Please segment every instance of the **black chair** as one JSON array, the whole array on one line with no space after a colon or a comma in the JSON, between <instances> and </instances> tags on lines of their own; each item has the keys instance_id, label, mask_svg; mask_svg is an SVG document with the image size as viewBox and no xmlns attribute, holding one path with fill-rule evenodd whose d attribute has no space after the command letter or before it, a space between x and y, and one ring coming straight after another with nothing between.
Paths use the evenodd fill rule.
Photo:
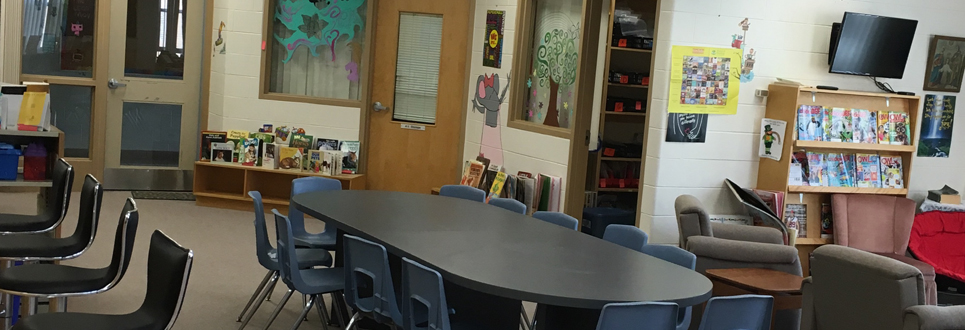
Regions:
<instances>
[{"instance_id":1,"label":"black chair","mask_svg":"<svg viewBox=\"0 0 965 330\"><path fill-rule=\"evenodd\" d=\"M15 326L13 330L53 330L57 329L90 330L166 330L172 328L180 312L185 294L193 260L193 251L184 248L160 231L155 231L152 235L148 260L147 294L139 309L131 313L122 315L110 315L79 313L44 313L25 318Z\"/></svg>"},{"instance_id":2,"label":"black chair","mask_svg":"<svg viewBox=\"0 0 965 330\"><path fill-rule=\"evenodd\" d=\"M94 269L55 264L30 264L9 268L0 273L0 292L11 295L27 297L33 300L39 297L58 298L95 294L109 290L121 280L129 265L134 244L138 220L138 212L133 198L128 198L119 220L111 263L105 268L98 268ZM32 310L27 314L32 314L33 304L30 304Z\"/></svg>"},{"instance_id":3,"label":"black chair","mask_svg":"<svg viewBox=\"0 0 965 330\"><path fill-rule=\"evenodd\" d=\"M87 175L81 192L80 205L80 210L76 229L71 236L63 238L52 237L49 233L21 235L6 235L0 236L0 260L13 261L56 261L76 258L86 251L93 243L97 230L102 201L103 191L101 184L91 175Z\"/></svg>"},{"instance_id":4,"label":"black chair","mask_svg":"<svg viewBox=\"0 0 965 330\"><path fill-rule=\"evenodd\" d=\"M61 159L54 163L52 174L53 187L47 191L45 207L38 215L0 214L0 235L13 234L41 233L51 231L61 224L67 212L74 176L73 166Z\"/></svg>"}]
</instances>

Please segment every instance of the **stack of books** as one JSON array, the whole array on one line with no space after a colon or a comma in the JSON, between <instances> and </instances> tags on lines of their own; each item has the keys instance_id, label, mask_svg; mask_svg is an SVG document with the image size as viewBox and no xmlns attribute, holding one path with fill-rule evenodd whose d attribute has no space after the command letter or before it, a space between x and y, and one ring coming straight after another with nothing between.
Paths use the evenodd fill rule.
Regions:
<instances>
[{"instance_id":1,"label":"stack of books","mask_svg":"<svg viewBox=\"0 0 965 330\"><path fill-rule=\"evenodd\" d=\"M902 160L899 156L858 153L854 154L840 153L826 153L799 151L793 153L791 171L789 175L789 185L840 187L887 188L904 189Z\"/></svg>"},{"instance_id":2,"label":"stack of books","mask_svg":"<svg viewBox=\"0 0 965 330\"><path fill-rule=\"evenodd\" d=\"M873 111L862 109L834 108L809 105L801 105L798 110L797 128L798 140L805 141L818 141L889 144L898 145L910 145L909 133L911 132L908 114L903 112Z\"/></svg>"}]
</instances>

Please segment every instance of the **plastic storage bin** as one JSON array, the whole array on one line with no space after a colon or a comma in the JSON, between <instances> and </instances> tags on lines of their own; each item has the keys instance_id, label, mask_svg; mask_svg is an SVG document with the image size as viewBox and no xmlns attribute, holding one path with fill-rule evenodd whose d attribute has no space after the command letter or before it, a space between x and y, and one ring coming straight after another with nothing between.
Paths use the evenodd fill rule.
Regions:
<instances>
[{"instance_id":1,"label":"plastic storage bin","mask_svg":"<svg viewBox=\"0 0 965 330\"><path fill-rule=\"evenodd\" d=\"M40 143L33 143L28 146L24 152L24 179L30 181L37 181L46 180L46 170L48 165L46 148Z\"/></svg>"},{"instance_id":2,"label":"plastic storage bin","mask_svg":"<svg viewBox=\"0 0 965 330\"><path fill-rule=\"evenodd\" d=\"M635 225L635 216L633 211L604 207L595 207L593 208L585 208L583 212L583 218L581 232L600 238L603 237L606 227L612 224Z\"/></svg>"},{"instance_id":3,"label":"plastic storage bin","mask_svg":"<svg viewBox=\"0 0 965 330\"><path fill-rule=\"evenodd\" d=\"M17 180L18 166L20 151L12 147L12 145L0 143L0 180Z\"/></svg>"}]
</instances>

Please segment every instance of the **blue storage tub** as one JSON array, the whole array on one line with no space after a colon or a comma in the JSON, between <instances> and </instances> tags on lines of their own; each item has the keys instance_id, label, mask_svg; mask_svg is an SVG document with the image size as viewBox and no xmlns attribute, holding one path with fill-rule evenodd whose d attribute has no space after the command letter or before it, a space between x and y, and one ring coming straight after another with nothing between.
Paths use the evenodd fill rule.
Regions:
<instances>
[{"instance_id":1,"label":"blue storage tub","mask_svg":"<svg viewBox=\"0 0 965 330\"><path fill-rule=\"evenodd\" d=\"M596 207L592 208L585 208L583 212L583 218L581 232L600 238L603 237L606 227L612 224L631 225L635 225L635 215L633 211L604 207Z\"/></svg>"},{"instance_id":2,"label":"blue storage tub","mask_svg":"<svg viewBox=\"0 0 965 330\"><path fill-rule=\"evenodd\" d=\"M20 152L11 145L2 143L0 143L0 180L16 180L18 173L18 167Z\"/></svg>"}]
</instances>

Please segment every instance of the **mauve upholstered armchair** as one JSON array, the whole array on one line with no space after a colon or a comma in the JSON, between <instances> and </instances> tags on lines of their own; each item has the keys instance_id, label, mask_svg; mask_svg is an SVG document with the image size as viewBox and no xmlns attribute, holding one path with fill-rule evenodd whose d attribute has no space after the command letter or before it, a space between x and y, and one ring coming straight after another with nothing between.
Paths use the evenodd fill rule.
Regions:
<instances>
[{"instance_id":1,"label":"mauve upholstered armchair","mask_svg":"<svg viewBox=\"0 0 965 330\"><path fill-rule=\"evenodd\" d=\"M925 304L925 293L923 274L914 267L894 259L852 248L836 245L825 245L816 249L811 259L811 277L806 278L802 284L803 298L802 330L870 329L883 330L932 330L965 329L965 306L938 307Z\"/></svg>"},{"instance_id":2,"label":"mauve upholstered armchair","mask_svg":"<svg viewBox=\"0 0 965 330\"><path fill-rule=\"evenodd\" d=\"M937 287L935 283L935 271L932 266L906 255L911 230L914 220L916 204L913 200L894 196L851 194L838 194L832 196L834 243L873 253L905 263L915 267L923 274L925 290L925 303L932 305L937 304Z\"/></svg>"},{"instance_id":3,"label":"mauve upholstered armchair","mask_svg":"<svg viewBox=\"0 0 965 330\"><path fill-rule=\"evenodd\" d=\"M776 228L725 224L711 222L708 214L699 200L692 195L680 195L675 202L675 210L678 223L680 247L696 255L697 259L695 270L701 273L708 269L737 268L762 268L775 270L801 276L802 270L797 249L784 245L783 234ZM800 322L800 310L783 310L777 312L774 330L798 329ZM695 309L694 320L700 320L700 313Z\"/></svg>"}]
</instances>

